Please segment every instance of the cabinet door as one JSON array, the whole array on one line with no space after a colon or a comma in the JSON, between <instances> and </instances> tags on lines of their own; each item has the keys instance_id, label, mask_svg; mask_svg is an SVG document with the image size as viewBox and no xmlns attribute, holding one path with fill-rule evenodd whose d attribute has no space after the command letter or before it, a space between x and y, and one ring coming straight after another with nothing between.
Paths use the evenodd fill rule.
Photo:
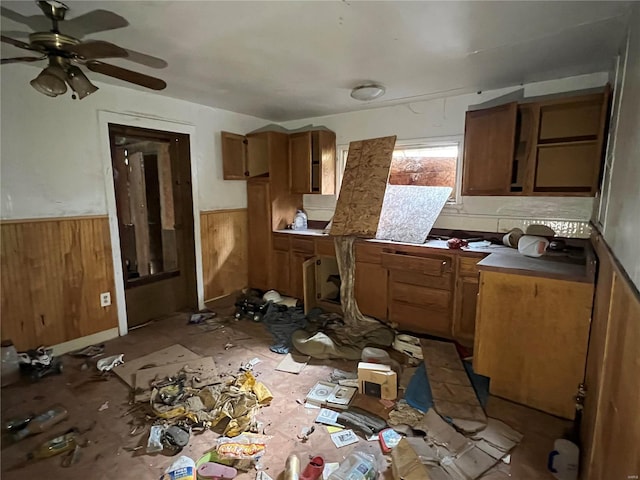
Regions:
<instances>
[{"instance_id":1,"label":"cabinet door","mask_svg":"<svg viewBox=\"0 0 640 480\"><path fill-rule=\"evenodd\" d=\"M290 183L291 192L296 193L311 193L312 189L311 182L312 132L308 131L291 134L289 138Z\"/></svg>"},{"instance_id":2,"label":"cabinet door","mask_svg":"<svg viewBox=\"0 0 640 480\"><path fill-rule=\"evenodd\" d=\"M273 288L283 295L290 295L290 253L287 251L274 250L273 255L273 273L274 279L273 284Z\"/></svg>"},{"instance_id":3,"label":"cabinet door","mask_svg":"<svg viewBox=\"0 0 640 480\"><path fill-rule=\"evenodd\" d=\"M336 146L336 132L321 130L313 133L318 137L314 137L313 148L317 150L312 159L312 189L313 193L319 193L325 195L331 195L335 193Z\"/></svg>"},{"instance_id":4,"label":"cabinet door","mask_svg":"<svg viewBox=\"0 0 640 480\"><path fill-rule=\"evenodd\" d=\"M355 296L359 309L364 314L382 320L387 320L387 301L388 273L387 269L378 264L360 262L356 262L355 273Z\"/></svg>"},{"instance_id":5,"label":"cabinet door","mask_svg":"<svg viewBox=\"0 0 640 480\"><path fill-rule=\"evenodd\" d=\"M453 335L460 343L468 346L472 346L475 332L475 327L476 307L479 283L477 278L460 276L457 280L456 285L455 303L456 301L453 329Z\"/></svg>"},{"instance_id":6,"label":"cabinet door","mask_svg":"<svg viewBox=\"0 0 640 480\"><path fill-rule=\"evenodd\" d=\"M505 195L510 193L512 165L514 156L517 116L517 103L513 102L508 104L484 110L466 112L465 128L462 194L467 195Z\"/></svg>"},{"instance_id":7,"label":"cabinet door","mask_svg":"<svg viewBox=\"0 0 640 480\"><path fill-rule=\"evenodd\" d=\"M246 136L247 142L247 176L252 177L263 175L269 172L269 132L259 132L261 133L249 134Z\"/></svg>"},{"instance_id":8,"label":"cabinet door","mask_svg":"<svg viewBox=\"0 0 640 480\"><path fill-rule=\"evenodd\" d=\"M265 290L270 289L270 267L272 263L271 247L272 247L270 195L269 182L265 179L255 179L247 182L248 215L248 249L249 271L249 287Z\"/></svg>"},{"instance_id":9,"label":"cabinet door","mask_svg":"<svg viewBox=\"0 0 640 480\"><path fill-rule=\"evenodd\" d=\"M304 285L303 268L305 261L306 261L313 257L313 254L306 254L298 252L292 252L290 256L290 291L292 296L298 299L304 299Z\"/></svg>"},{"instance_id":10,"label":"cabinet door","mask_svg":"<svg viewBox=\"0 0 640 480\"><path fill-rule=\"evenodd\" d=\"M223 178L226 180L245 180L247 176L246 173L247 149L247 140L244 136L228 132L222 131L221 136L223 171Z\"/></svg>"}]
</instances>

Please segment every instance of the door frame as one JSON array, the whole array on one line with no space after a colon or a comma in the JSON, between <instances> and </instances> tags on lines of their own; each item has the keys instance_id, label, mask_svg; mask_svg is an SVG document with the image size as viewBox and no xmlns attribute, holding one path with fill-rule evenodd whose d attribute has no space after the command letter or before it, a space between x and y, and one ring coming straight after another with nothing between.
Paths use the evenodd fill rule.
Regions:
<instances>
[{"instance_id":1,"label":"door frame","mask_svg":"<svg viewBox=\"0 0 640 480\"><path fill-rule=\"evenodd\" d=\"M121 253L112 164L108 124L110 123L128 126L186 134L189 135L192 195L197 298L199 309L204 308L204 290L199 200L198 191L198 172L195 152L197 143L196 125L175 120L167 120L144 116L139 114L128 114L103 110L98 110L98 119L99 137L108 216L114 277L115 298L117 309L119 336L125 336L128 332L124 278L122 268Z\"/></svg>"}]
</instances>

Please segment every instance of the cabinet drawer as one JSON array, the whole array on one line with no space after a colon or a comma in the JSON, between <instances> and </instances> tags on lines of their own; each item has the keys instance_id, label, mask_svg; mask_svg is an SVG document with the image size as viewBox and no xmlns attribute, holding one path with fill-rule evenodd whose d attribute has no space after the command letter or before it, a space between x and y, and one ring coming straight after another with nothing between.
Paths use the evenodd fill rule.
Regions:
<instances>
[{"instance_id":1,"label":"cabinet drawer","mask_svg":"<svg viewBox=\"0 0 640 480\"><path fill-rule=\"evenodd\" d=\"M433 276L441 276L451 271L451 259L447 257L423 257L411 255L381 253L382 265L389 269L397 269L405 271L411 271Z\"/></svg>"},{"instance_id":2,"label":"cabinet drawer","mask_svg":"<svg viewBox=\"0 0 640 480\"><path fill-rule=\"evenodd\" d=\"M291 250L295 252L307 253L312 254L314 253L314 243L312 238L301 238L293 236L290 243L291 245Z\"/></svg>"},{"instance_id":3,"label":"cabinet drawer","mask_svg":"<svg viewBox=\"0 0 640 480\"><path fill-rule=\"evenodd\" d=\"M458 273L462 276L477 277L479 272L477 267L477 263L485 257L471 257L459 256L459 268Z\"/></svg>"},{"instance_id":4,"label":"cabinet drawer","mask_svg":"<svg viewBox=\"0 0 640 480\"><path fill-rule=\"evenodd\" d=\"M392 301L389 306L389 320L398 325L398 330L420 333L432 334L447 337L451 337L450 316L448 312L441 312L396 301Z\"/></svg>"},{"instance_id":5,"label":"cabinet drawer","mask_svg":"<svg viewBox=\"0 0 640 480\"><path fill-rule=\"evenodd\" d=\"M333 237L321 237L315 239L315 254L323 256L329 256L336 257L334 241Z\"/></svg>"},{"instance_id":6,"label":"cabinet drawer","mask_svg":"<svg viewBox=\"0 0 640 480\"><path fill-rule=\"evenodd\" d=\"M392 269L390 272L390 281L444 290L452 290L451 273L446 273L441 276L424 275L424 274L417 272L396 270Z\"/></svg>"},{"instance_id":7,"label":"cabinet drawer","mask_svg":"<svg viewBox=\"0 0 640 480\"><path fill-rule=\"evenodd\" d=\"M451 296L450 291L434 289L426 287L395 282L392 282L390 286L390 296L392 301L397 301L425 307L442 312L450 312Z\"/></svg>"},{"instance_id":8,"label":"cabinet drawer","mask_svg":"<svg viewBox=\"0 0 640 480\"><path fill-rule=\"evenodd\" d=\"M289 251L289 239L288 234L273 234L273 246L274 250L285 251Z\"/></svg>"},{"instance_id":9,"label":"cabinet drawer","mask_svg":"<svg viewBox=\"0 0 640 480\"><path fill-rule=\"evenodd\" d=\"M354 249L355 247L355 257L357 262L362 262L376 264L381 264L381 254L383 251L383 247L369 243L356 243Z\"/></svg>"}]
</instances>

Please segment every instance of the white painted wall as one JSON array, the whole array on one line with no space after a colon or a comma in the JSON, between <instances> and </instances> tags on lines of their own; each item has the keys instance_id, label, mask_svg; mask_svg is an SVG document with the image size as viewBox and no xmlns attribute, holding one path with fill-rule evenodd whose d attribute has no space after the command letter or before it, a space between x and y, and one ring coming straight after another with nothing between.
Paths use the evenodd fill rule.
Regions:
<instances>
[{"instance_id":1,"label":"white painted wall","mask_svg":"<svg viewBox=\"0 0 640 480\"><path fill-rule=\"evenodd\" d=\"M469 94L349 113L304 119L285 123L285 127L292 129L311 124L324 125L336 132L338 145L347 145L351 141L397 134L398 141L430 138L463 136L465 112L470 105L480 104L523 88L526 97L604 86L608 80L608 72L601 72L592 74L530 84L475 94ZM435 226L441 228L460 229L495 232L506 231L515 226L526 227L529 223L542 222L550 225L561 235L583 237L589 234L588 222L592 214L593 198L561 197L463 197L461 205L445 207ZM303 201L310 219L330 220L335 207L336 196L306 195Z\"/></svg>"},{"instance_id":2,"label":"white painted wall","mask_svg":"<svg viewBox=\"0 0 640 480\"><path fill-rule=\"evenodd\" d=\"M602 190L604 202L598 220L606 241L636 286L640 290L640 257L638 250L640 235L640 5L636 4L633 8L629 24L630 28L626 45L621 53L617 79L618 90L614 99L610 145L606 159L611 166L611 173L603 178Z\"/></svg>"},{"instance_id":3,"label":"white painted wall","mask_svg":"<svg viewBox=\"0 0 640 480\"><path fill-rule=\"evenodd\" d=\"M198 205L201 210L208 210L246 207L246 181L223 181L220 142L220 130L246 133L269 122L257 118L139 91L95 82L101 90L80 101L66 97L50 98L35 91L28 82L38 74L37 68L16 64L3 66L0 72L1 85L0 116L1 121L0 214L1 219L15 219L107 214L104 176L101 158L101 138L99 134L98 111L102 110L159 119L177 123L194 125L197 142L191 154L197 177Z\"/></svg>"}]
</instances>

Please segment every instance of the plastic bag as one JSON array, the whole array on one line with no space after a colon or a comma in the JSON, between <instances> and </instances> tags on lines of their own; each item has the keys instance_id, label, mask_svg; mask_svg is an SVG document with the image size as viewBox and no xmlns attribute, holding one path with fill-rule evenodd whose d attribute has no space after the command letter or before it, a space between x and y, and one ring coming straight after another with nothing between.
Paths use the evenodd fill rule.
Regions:
<instances>
[{"instance_id":1,"label":"plastic bag","mask_svg":"<svg viewBox=\"0 0 640 480\"><path fill-rule=\"evenodd\" d=\"M155 425L151 427L147 444L146 453L154 453L161 452L163 449L162 438L165 428L164 426L160 425Z\"/></svg>"}]
</instances>

